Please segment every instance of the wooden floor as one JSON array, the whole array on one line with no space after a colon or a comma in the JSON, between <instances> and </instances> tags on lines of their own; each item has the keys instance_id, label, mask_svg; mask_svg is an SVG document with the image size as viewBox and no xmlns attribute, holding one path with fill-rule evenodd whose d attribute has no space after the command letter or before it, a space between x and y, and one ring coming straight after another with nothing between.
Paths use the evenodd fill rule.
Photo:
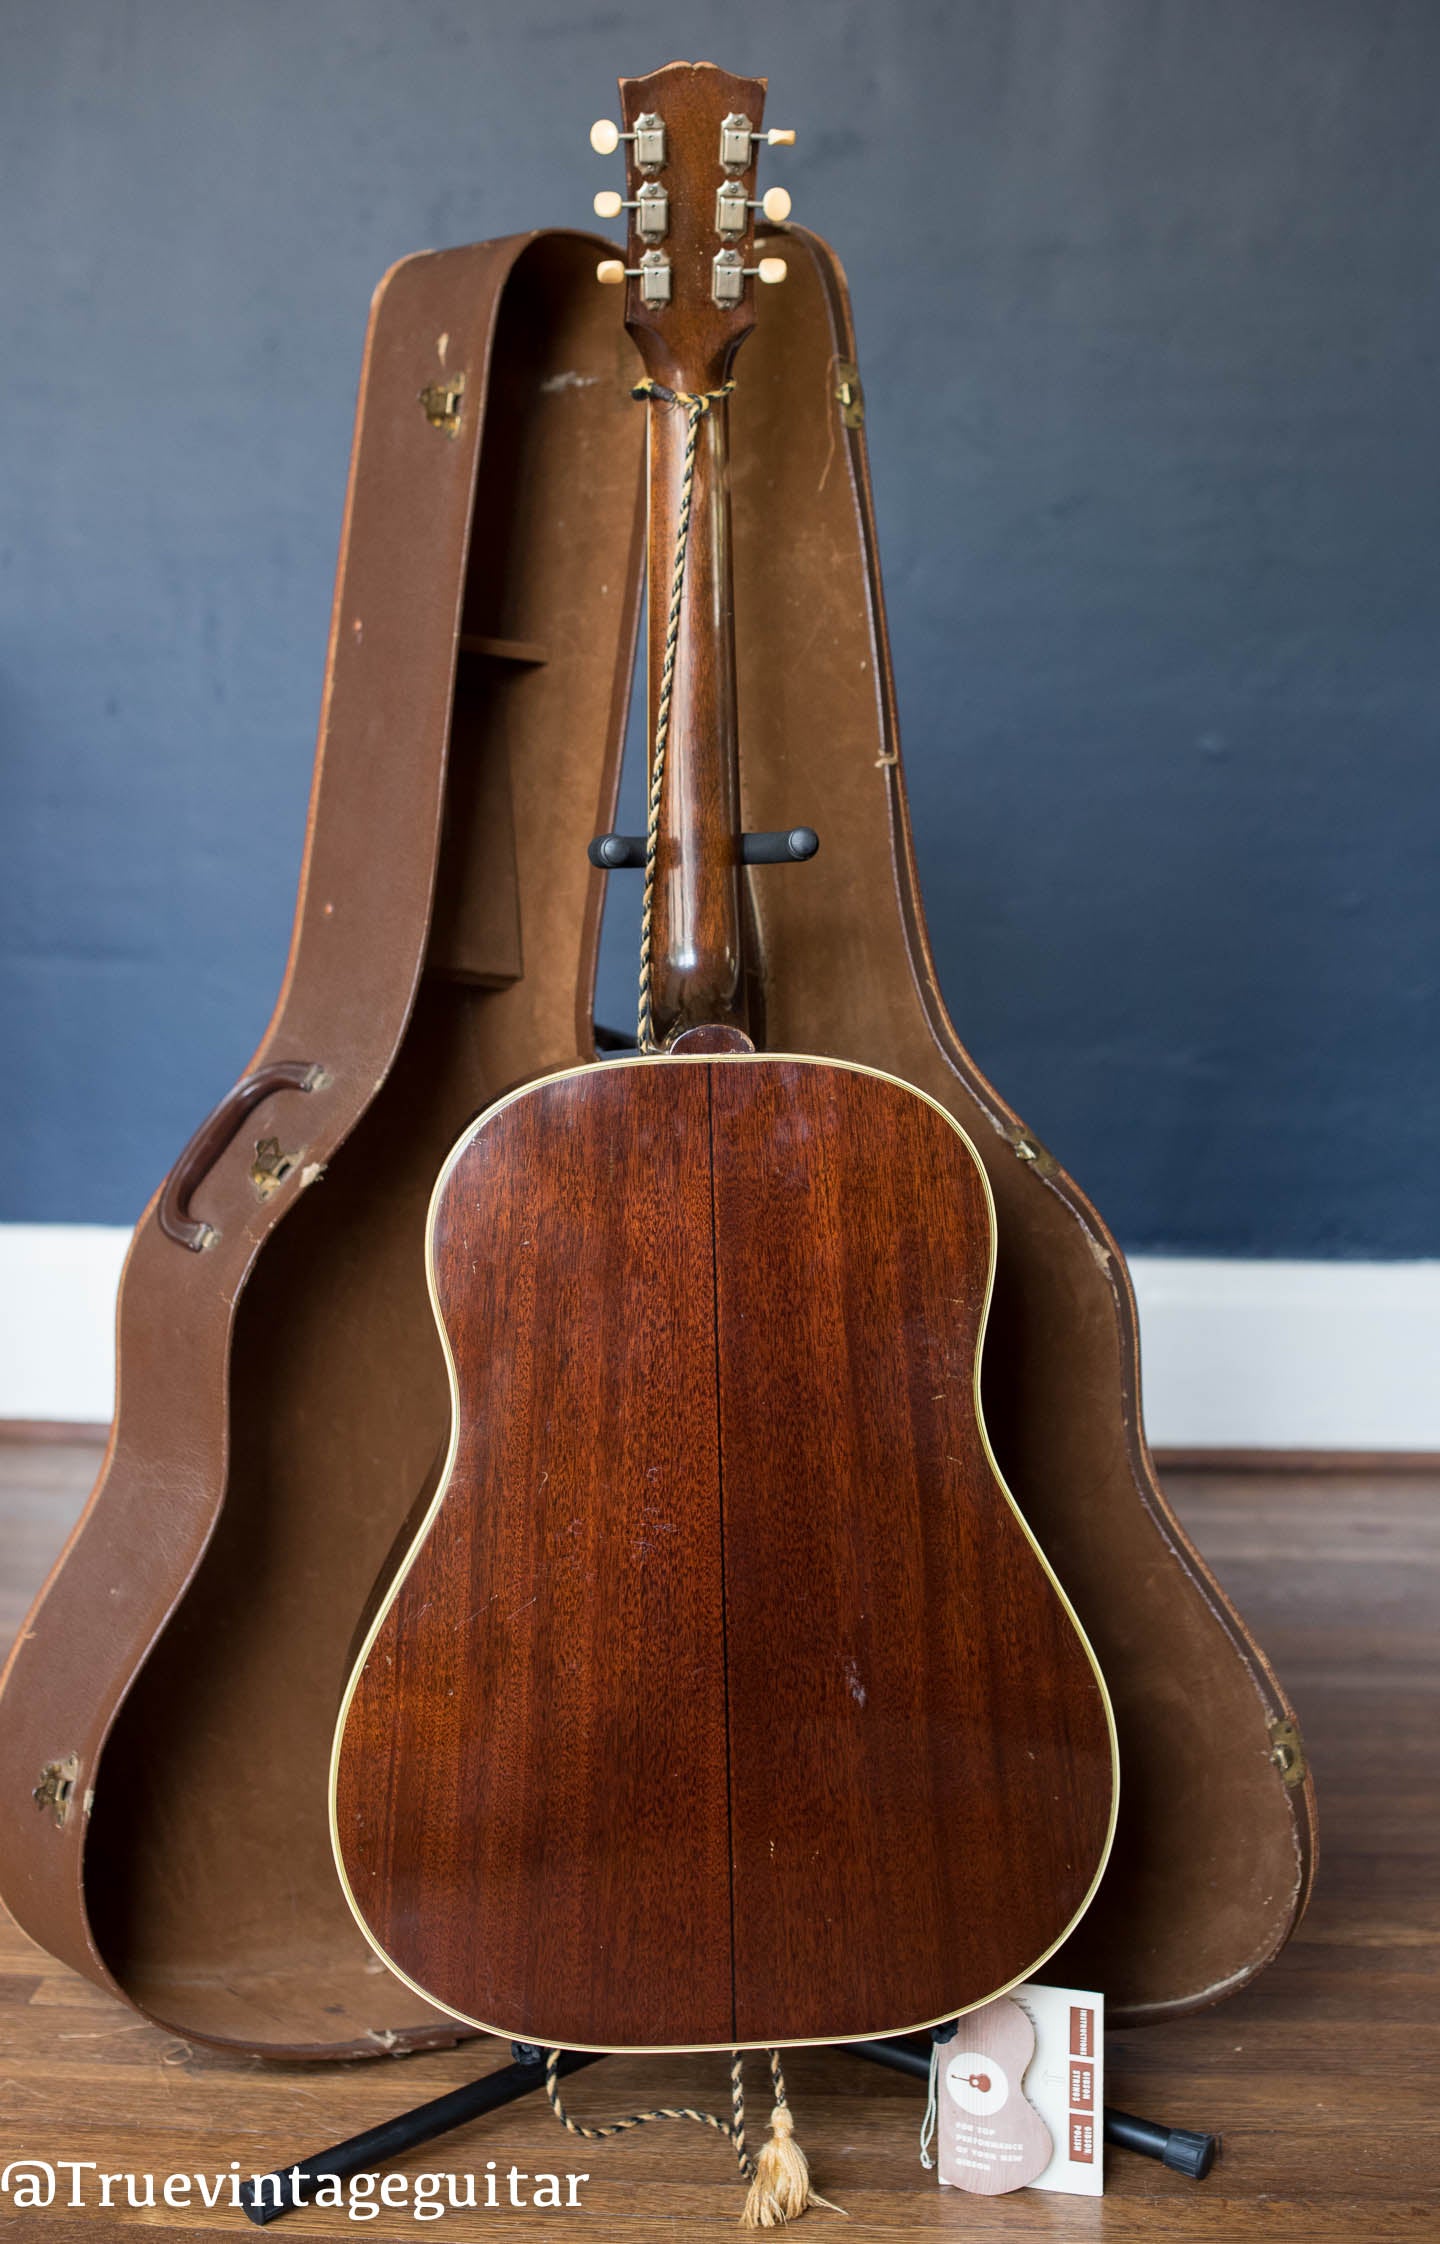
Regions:
<instances>
[{"instance_id":1,"label":"wooden floor","mask_svg":"<svg viewBox=\"0 0 1440 2244\"><path fill-rule=\"evenodd\" d=\"M819 2188L850 2216L812 2212L799 2233L859 2244L926 2233L988 2239L1274 2240L1281 2244L1440 2236L1440 1475L1171 1474L1173 1499L1278 1666L1299 1708L1321 1795L1322 1869L1314 1905L1298 1936L1258 1985L1201 2018L1110 2038L1108 2100L1141 2115L1224 2134L1224 2154L1209 2180L1195 2184L1131 2154L1109 2152L1103 2202L1024 2193L991 2201L941 2191L915 2159L922 2100L918 2086L841 2054L799 2054L789 2068L793 2103ZM280 2070L223 2058L158 2033L39 1953L11 1926L0 1941L0 2101L5 2158L95 2159L103 2172L262 2172L484 2071L477 2049L389 2064ZM419 2224L407 2208L364 2223L316 2207L288 2219L276 2235L650 2239L731 2233L742 2200L727 2145L691 2125L656 2125L604 2146L574 2143L535 2098L430 2146L403 2170L463 2174L507 2173L588 2172L579 2213L464 2211ZM0 1622L11 1631L92 1477L93 1447L0 1445ZM721 2101L725 2068L721 2061L607 2060L574 2082L573 2105L595 2117L659 2100ZM0 2223L56 2244L159 2227L180 2235L246 2227L237 2211L15 2211L0 2197Z\"/></svg>"}]
</instances>

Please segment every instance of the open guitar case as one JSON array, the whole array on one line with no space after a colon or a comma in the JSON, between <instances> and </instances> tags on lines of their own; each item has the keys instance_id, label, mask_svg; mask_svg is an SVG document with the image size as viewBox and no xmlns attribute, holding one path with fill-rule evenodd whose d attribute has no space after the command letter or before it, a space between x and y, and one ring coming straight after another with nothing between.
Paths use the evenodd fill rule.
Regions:
<instances>
[{"instance_id":1,"label":"open guitar case","mask_svg":"<svg viewBox=\"0 0 1440 2244\"><path fill-rule=\"evenodd\" d=\"M377 291L366 345L299 908L283 991L253 1066L191 1143L140 1222L121 1287L117 1415L96 1490L12 1654L0 1699L0 1891L39 1943L177 2034L265 2056L327 2058L437 2045L462 2035L372 1958L340 1894L326 1826L330 1739L357 1621L445 1447L449 1392L426 1290L421 1237L432 1180L464 1123L521 1080L594 1057L593 990L604 881L585 851L613 823L642 588L644 411L629 396L638 365L588 236L553 232L405 259ZM735 561L744 815L748 829L819 828L814 862L750 873L768 1046L871 1063L945 1104L975 1140L995 1190L1000 1258L982 1378L994 1453L1094 1644L1115 1702L1122 1771L1117 1845L1097 1900L1046 1975L1106 1991L1112 2023L1165 2019L1234 1991L1273 1957L1297 1922L1313 1875L1313 1802L1293 1714L1268 1664L1166 1507L1143 1439L1134 1302L1120 1250L1082 1194L980 1074L947 1019L928 948L908 828L848 303L838 260L813 234L784 229L789 275L741 357L732 405Z\"/></svg>"}]
</instances>

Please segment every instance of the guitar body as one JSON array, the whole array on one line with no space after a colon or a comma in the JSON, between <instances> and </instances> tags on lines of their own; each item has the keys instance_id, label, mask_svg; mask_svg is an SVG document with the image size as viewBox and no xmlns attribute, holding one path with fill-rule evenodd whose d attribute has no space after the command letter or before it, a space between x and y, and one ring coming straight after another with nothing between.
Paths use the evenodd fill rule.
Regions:
<instances>
[{"instance_id":1,"label":"guitar body","mask_svg":"<svg viewBox=\"0 0 1440 2244\"><path fill-rule=\"evenodd\" d=\"M547 2045L660 2048L845 2039L904 2030L975 2005L1033 1970L1083 1911L1109 1851L1117 1782L1110 1706L1089 1646L993 1465L978 1407L978 1364L995 1254L990 1190L969 1141L935 1102L892 1078L841 1063L732 1054L621 1060L548 1079L493 1106L461 1139L438 1179L428 1228L432 1295L450 1360L454 1429L440 1488L365 1640L340 1717L332 1777L332 1828L340 1871L361 1926L392 1967L439 2006L474 2024Z\"/></svg>"}]
</instances>

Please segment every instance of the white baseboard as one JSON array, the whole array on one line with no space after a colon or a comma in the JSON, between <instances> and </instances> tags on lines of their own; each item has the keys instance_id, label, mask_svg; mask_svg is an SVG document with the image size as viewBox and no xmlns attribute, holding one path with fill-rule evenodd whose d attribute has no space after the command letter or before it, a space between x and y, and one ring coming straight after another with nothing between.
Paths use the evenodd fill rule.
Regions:
<instances>
[{"instance_id":1,"label":"white baseboard","mask_svg":"<svg viewBox=\"0 0 1440 2244\"><path fill-rule=\"evenodd\" d=\"M0 1225L0 1420L104 1422L113 1410L115 1298L131 1234L128 1228L60 1224L34 1225Z\"/></svg>"},{"instance_id":2,"label":"white baseboard","mask_svg":"<svg viewBox=\"0 0 1440 2244\"><path fill-rule=\"evenodd\" d=\"M1440 1451L1440 1263L1267 1262L1137 1256L1130 1261L1142 1319L1142 1369L1148 1438L1158 1448ZM104 1421L112 1409L114 1296L129 1233L116 1227L0 1225L0 1420Z\"/></svg>"},{"instance_id":3,"label":"white baseboard","mask_svg":"<svg viewBox=\"0 0 1440 2244\"><path fill-rule=\"evenodd\" d=\"M1237 1260L1136 1256L1129 1262L1140 1310L1142 1391L1148 1436L1153 1447L1426 1452L1440 1450L1440 1262L1383 1263Z\"/></svg>"}]
</instances>

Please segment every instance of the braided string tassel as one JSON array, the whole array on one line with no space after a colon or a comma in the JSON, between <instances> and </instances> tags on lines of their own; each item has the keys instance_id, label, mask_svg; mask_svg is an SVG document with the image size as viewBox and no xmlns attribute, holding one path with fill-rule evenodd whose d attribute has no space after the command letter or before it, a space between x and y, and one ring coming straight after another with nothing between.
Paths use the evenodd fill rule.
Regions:
<instances>
[{"instance_id":1,"label":"braided string tassel","mask_svg":"<svg viewBox=\"0 0 1440 2244\"><path fill-rule=\"evenodd\" d=\"M648 378L637 385L631 395L650 402L683 406L687 416L687 434L681 472L680 499L665 640L650 766L638 989L638 1042L641 1052L655 1052L652 1004L652 922L661 807L681 615L700 424L714 403L728 395L735 385L729 381L716 391L697 393L670 390Z\"/></svg>"},{"instance_id":2,"label":"braided string tassel","mask_svg":"<svg viewBox=\"0 0 1440 2244\"><path fill-rule=\"evenodd\" d=\"M731 2058L731 2115L728 2120L695 2107L657 2107L594 2126L574 2119L563 2102L559 2082L560 2049L547 2050L545 2082L546 2095L556 2119L572 2134L586 2141L603 2141L661 2119L683 2119L708 2127L730 2141L742 2173L750 2184L739 2225L748 2230L784 2226L814 2204L836 2212L843 2210L812 2191L806 2157L796 2140L778 2050L768 2052L775 2100L770 2119L771 2137L753 2159L746 2144L742 2053L734 2051Z\"/></svg>"},{"instance_id":3,"label":"braided string tassel","mask_svg":"<svg viewBox=\"0 0 1440 2244\"><path fill-rule=\"evenodd\" d=\"M770 2116L771 2135L758 2154L740 2225L747 2230L775 2228L798 2218L813 2204L839 2213L843 2210L817 2194L811 2186L808 2159L794 2136L794 2126L778 2050L768 2052L775 2100Z\"/></svg>"}]
</instances>

